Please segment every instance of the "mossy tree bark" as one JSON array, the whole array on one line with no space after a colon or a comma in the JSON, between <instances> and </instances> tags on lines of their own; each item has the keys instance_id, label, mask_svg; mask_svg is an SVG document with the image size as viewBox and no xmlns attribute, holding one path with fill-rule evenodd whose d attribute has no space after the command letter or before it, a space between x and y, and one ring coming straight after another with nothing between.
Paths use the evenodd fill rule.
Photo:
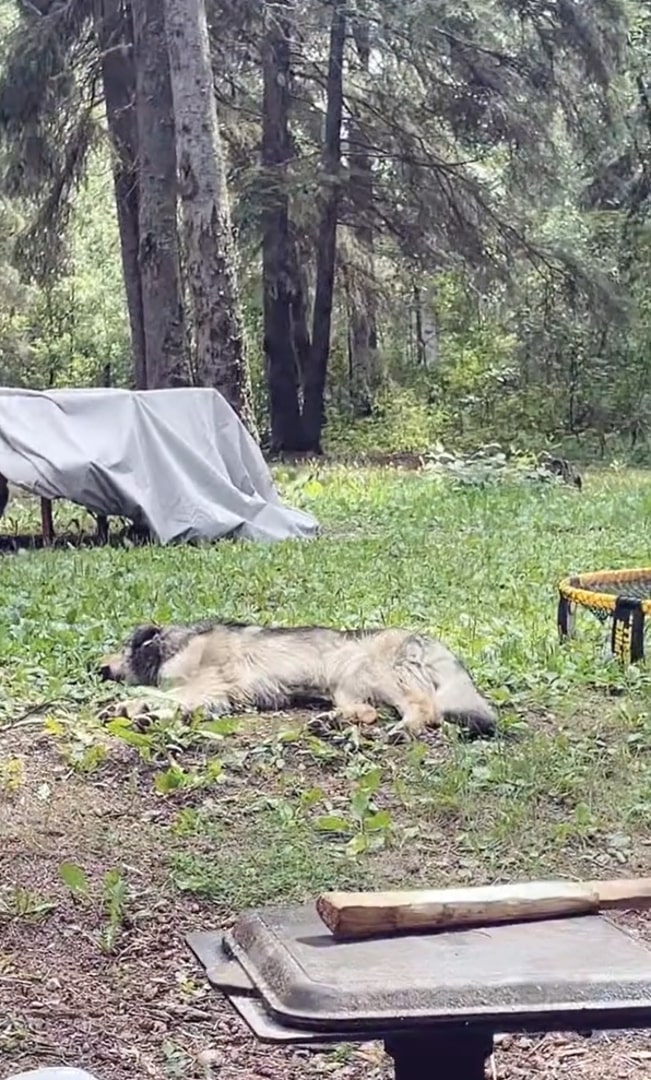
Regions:
<instances>
[{"instance_id":1,"label":"mossy tree bark","mask_svg":"<svg viewBox=\"0 0 651 1080\"><path fill-rule=\"evenodd\" d=\"M138 137L139 219L139 261L142 290L146 351L147 388L162 388L189 385L189 372L184 321L182 285L178 237L174 114L164 16L161 0L132 0Z\"/></svg>"},{"instance_id":2,"label":"mossy tree bark","mask_svg":"<svg viewBox=\"0 0 651 1080\"><path fill-rule=\"evenodd\" d=\"M165 0L164 5L176 131L178 185L184 228L188 287L194 314L198 379L204 385L214 387L223 394L251 431L255 432L236 271L237 260L226 179L226 165L216 109L205 6L202 0Z\"/></svg>"}]
</instances>

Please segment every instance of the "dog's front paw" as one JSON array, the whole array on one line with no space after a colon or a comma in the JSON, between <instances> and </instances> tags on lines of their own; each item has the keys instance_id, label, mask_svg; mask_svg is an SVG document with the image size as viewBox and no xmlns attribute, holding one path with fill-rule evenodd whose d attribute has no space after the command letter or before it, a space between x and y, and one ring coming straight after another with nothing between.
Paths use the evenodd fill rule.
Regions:
<instances>
[{"instance_id":1,"label":"dog's front paw","mask_svg":"<svg viewBox=\"0 0 651 1080\"><path fill-rule=\"evenodd\" d=\"M309 717L305 726L308 733L317 737L321 737L335 731L340 731L342 727L342 719L340 713L336 710L329 710L327 711L322 711Z\"/></svg>"},{"instance_id":2,"label":"dog's front paw","mask_svg":"<svg viewBox=\"0 0 651 1080\"><path fill-rule=\"evenodd\" d=\"M376 709L371 705L365 702L361 702L348 706L342 707L338 711L344 723L366 727L376 723L378 719L378 714Z\"/></svg>"},{"instance_id":3,"label":"dog's front paw","mask_svg":"<svg viewBox=\"0 0 651 1080\"><path fill-rule=\"evenodd\" d=\"M387 741L392 745L405 745L410 744L422 738L425 730L422 726L417 726L401 720L389 726L387 733Z\"/></svg>"},{"instance_id":4,"label":"dog's front paw","mask_svg":"<svg viewBox=\"0 0 651 1080\"><path fill-rule=\"evenodd\" d=\"M146 719L150 721L171 719L179 712L179 707L174 703L158 701L145 697L134 697L111 703L100 714L100 720L105 721L122 718L133 721Z\"/></svg>"},{"instance_id":5,"label":"dog's front paw","mask_svg":"<svg viewBox=\"0 0 651 1080\"><path fill-rule=\"evenodd\" d=\"M131 720L151 714L152 708L152 703L148 700L144 698L127 698L127 699L115 701L110 703L100 712L99 717L101 721L108 721L113 719L124 718Z\"/></svg>"},{"instance_id":6,"label":"dog's front paw","mask_svg":"<svg viewBox=\"0 0 651 1080\"><path fill-rule=\"evenodd\" d=\"M378 718L377 710L365 702L344 707L336 707L331 710L318 713L307 722L307 729L313 734L319 734L328 731L340 731L345 728L353 726L366 727L375 723Z\"/></svg>"}]
</instances>

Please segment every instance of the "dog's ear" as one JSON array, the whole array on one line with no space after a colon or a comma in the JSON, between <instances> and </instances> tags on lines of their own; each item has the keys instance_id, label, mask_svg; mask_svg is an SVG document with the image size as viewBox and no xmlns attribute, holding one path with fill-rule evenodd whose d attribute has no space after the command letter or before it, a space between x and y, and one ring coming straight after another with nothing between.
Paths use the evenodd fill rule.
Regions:
<instances>
[{"instance_id":1,"label":"dog's ear","mask_svg":"<svg viewBox=\"0 0 651 1080\"><path fill-rule=\"evenodd\" d=\"M131 639L131 649L136 650L152 642L160 636L161 628L153 624L148 624L137 628L134 632Z\"/></svg>"}]
</instances>

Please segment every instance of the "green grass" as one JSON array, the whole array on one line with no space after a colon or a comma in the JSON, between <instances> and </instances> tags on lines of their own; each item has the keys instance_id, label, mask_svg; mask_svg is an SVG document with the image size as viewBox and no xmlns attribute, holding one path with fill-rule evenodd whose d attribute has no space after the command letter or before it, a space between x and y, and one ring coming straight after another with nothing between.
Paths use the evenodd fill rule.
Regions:
<instances>
[{"instance_id":1,"label":"green grass","mask_svg":"<svg viewBox=\"0 0 651 1080\"><path fill-rule=\"evenodd\" d=\"M220 767L207 775L198 743L180 751L170 782L159 778L170 762L147 765L158 772L157 791L177 805L170 864L177 886L208 896L228 911L267 901L306 896L330 885L469 880L555 872L588 876L638 870L649 863L651 793L649 679L642 669L621 670L601 656L605 632L588 612L579 615L580 640L562 648L556 639L556 581L573 571L650 564L651 476L615 471L589 477L582 495L564 487L517 484L468 488L423 475L332 469L321 472L282 472L280 480L288 500L316 513L324 534L315 542L268 546L227 542L208 548L36 552L0 560L0 666L2 673L1 725L35 702L59 700L81 726L92 717L100 690L86 667L142 619L191 621L202 616L351 627L365 624L410 625L439 635L462 656L481 685L501 709L503 737L492 743L465 743L453 732L432 735L416 747L392 746L381 735L327 745L286 723L287 737L267 733L252 740L243 721L216 734ZM87 756L88 734L80 765L102 771L102 754Z\"/></svg>"}]
</instances>

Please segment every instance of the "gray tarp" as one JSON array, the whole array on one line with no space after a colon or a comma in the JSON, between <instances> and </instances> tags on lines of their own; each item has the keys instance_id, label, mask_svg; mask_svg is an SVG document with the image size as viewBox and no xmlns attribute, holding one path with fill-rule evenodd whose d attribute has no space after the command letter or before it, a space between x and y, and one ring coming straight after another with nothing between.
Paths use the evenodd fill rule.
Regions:
<instances>
[{"instance_id":1,"label":"gray tarp","mask_svg":"<svg viewBox=\"0 0 651 1080\"><path fill-rule=\"evenodd\" d=\"M282 504L259 448L230 406L216 390L197 388L132 392L118 389L61 390L44 392L0 388L0 472L11 482L41 497L68 499L97 514L121 516L148 527L161 543L217 538L228 535L263 541L313 537L318 525L311 516Z\"/></svg>"}]
</instances>

